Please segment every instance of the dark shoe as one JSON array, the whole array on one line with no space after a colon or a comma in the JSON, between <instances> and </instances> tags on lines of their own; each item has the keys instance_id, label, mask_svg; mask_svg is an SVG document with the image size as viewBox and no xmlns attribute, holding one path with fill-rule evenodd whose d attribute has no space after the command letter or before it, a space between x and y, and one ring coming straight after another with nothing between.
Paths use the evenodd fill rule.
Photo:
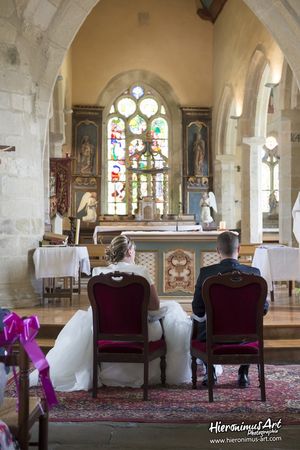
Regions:
<instances>
[{"instance_id":1,"label":"dark shoe","mask_svg":"<svg viewBox=\"0 0 300 450\"><path fill-rule=\"evenodd\" d=\"M203 378L202 382L202 386L208 386L208 373L206 373ZM213 376L213 384L216 384L217 382L217 377L214 371Z\"/></svg>"},{"instance_id":2,"label":"dark shoe","mask_svg":"<svg viewBox=\"0 0 300 450\"><path fill-rule=\"evenodd\" d=\"M248 375L245 373L239 373L238 376L238 384L240 388L245 388L249 387L250 383L250 381Z\"/></svg>"},{"instance_id":3,"label":"dark shoe","mask_svg":"<svg viewBox=\"0 0 300 450\"><path fill-rule=\"evenodd\" d=\"M240 365L238 372L238 374L244 374L248 375L248 373L250 365Z\"/></svg>"}]
</instances>

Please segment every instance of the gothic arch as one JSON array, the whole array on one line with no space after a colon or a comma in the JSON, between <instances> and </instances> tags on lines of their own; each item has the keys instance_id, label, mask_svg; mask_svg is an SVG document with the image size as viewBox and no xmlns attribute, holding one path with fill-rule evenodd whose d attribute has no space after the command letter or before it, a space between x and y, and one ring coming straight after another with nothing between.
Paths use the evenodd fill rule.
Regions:
<instances>
[{"instance_id":1,"label":"gothic arch","mask_svg":"<svg viewBox=\"0 0 300 450\"><path fill-rule=\"evenodd\" d=\"M242 118L240 121L240 131L243 138L242 151L242 194L241 217L243 234L242 238L244 242L261 242L262 238L262 215L259 213L260 209L260 181L259 148L264 142L265 137L261 135L261 130L266 127L267 112L265 105L266 101L259 101L264 94L265 90L264 84L268 62L263 48L259 45L255 50L249 64L248 74L245 83L245 93L244 97ZM265 111L265 117L263 117L263 111ZM263 126L259 122L264 121ZM260 121L257 120L258 116Z\"/></svg>"},{"instance_id":2,"label":"gothic arch","mask_svg":"<svg viewBox=\"0 0 300 450\"><path fill-rule=\"evenodd\" d=\"M227 132L229 125L229 118L234 98L232 85L226 85L223 92L218 110L216 124L216 129L215 150L216 156L223 154L231 153L230 149L228 149L228 143L226 138L227 136Z\"/></svg>"},{"instance_id":3,"label":"gothic arch","mask_svg":"<svg viewBox=\"0 0 300 450\"><path fill-rule=\"evenodd\" d=\"M218 199L218 212L219 218L226 222L227 226L231 228L236 228L236 208L231 208L232 200L236 198L235 191L235 168L236 164L235 160L237 131L236 128L236 120L229 117L234 115L235 111L234 92L231 85L226 85L223 92L217 114L216 126L215 155L215 175L218 182L215 186L215 193ZM227 182L231 179L231 183Z\"/></svg>"},{"instance_id":4,"label":"gothic arch","mask_svg":"<svg viewBox=\"0 0 300 450\"><path fill-rule=\"evenodd\" d=\"M298 84L300 88L300 73L299 54L298 47L293 44L296 42L300 42L300 29L299 25L300 15L300 2L291 0L279 0L275 2L272 0L243 0L247 5L268 30L281 48L290 65Z\"/></svg>"}]
</instances>

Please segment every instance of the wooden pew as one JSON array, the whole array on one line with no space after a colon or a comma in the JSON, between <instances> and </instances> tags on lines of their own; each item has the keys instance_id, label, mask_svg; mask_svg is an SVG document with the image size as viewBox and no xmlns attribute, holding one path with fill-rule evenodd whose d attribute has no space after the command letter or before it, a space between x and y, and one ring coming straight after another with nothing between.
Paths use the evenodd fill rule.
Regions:
<instances>
[{"instance_id":1,"label":"wooden pew","mask_svg":"<svg viewBox=\"0 0 300 450\"><path fill-rule=\"evenodd\" d=\"M108 264L106 258L106 246L102 244L84 244L87 248L89 256L91 268L91 271L94 267L107 266Z\"/></svg>"}]
</instances>

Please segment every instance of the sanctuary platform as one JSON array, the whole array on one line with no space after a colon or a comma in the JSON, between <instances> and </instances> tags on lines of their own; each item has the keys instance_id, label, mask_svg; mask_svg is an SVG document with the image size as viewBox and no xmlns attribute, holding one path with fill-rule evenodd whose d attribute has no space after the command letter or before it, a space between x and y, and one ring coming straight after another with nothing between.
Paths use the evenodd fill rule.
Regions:
<instances>
[{"instance_id":1,"label":"sanctuary platform","mask_svg":"<svg viewBox=\"0 0 300 450\"><path fill-rule=\"evenodd\" d=\"M288 294L288 287L282 284L275 285L275 302L270 303L270 308L268 314L264 317L265 362L275 364L300 364L300 296L294 292L290 298ZM60 299L56 301L50 300L46 306L38 306L31 308L20 308L15 311L21 316L29 316L34 314L38 315L41 326L38 337L38 342L46 353L54 344L55 339L63 327L72 316L79 309L85 310L89 307L89 303L86 289L88 278L83 278L81 294L74 294L72 307L70 306L69 301ZM187 313L191 313L191 308L192 296L184 297L169 298L168 302L176 299ZM166 299L161 297L161 301Z\"/></svg>"}]
</instances>

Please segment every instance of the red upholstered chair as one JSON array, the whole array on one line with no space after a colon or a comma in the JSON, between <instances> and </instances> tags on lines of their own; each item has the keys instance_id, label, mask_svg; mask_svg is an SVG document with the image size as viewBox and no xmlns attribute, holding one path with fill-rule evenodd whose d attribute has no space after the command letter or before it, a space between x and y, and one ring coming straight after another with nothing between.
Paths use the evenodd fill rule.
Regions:
<instances>
[{"instance_id":1,"label":"red upholstered chair","mask_svg":"<svg viewBox=\"0 0 300 450\"><path fill-rule=\"evenodd\" d=\"M148 307L150 292L150 286L146 279L137 275L119 272L114 272L93 277L88 281L88 294L93 313L93 397L97 396L98 365L102 362L127 362L144 364L143 400L148 400L148 380L149 362L160 356L161 380L164 386L166 379L165 373L166 369L166 344L163 336L159 341L148 342Z\"/></svg>"},{"instance_id":2,"label":"red upholstered chair","mask_svg":"<svg viewBox=\"0 0 300 450\"><path fill-rule=\"evenodd\" d=\"M197 331L197 323L194 319L191 341L192 373L192 380L193 388L196 389L197 377L196 359L199 358L207 364L209 401L213 402L213 364L258 364L261 395L261 400L266 401L264 370L263 341L263 315L264 304L267 294L267 283L262 277L255 275L238 272L225 273L207 278L203 284L202 293L206 310L207 342L201 342L196 339Z\"/></svg>"}]
</instances>

